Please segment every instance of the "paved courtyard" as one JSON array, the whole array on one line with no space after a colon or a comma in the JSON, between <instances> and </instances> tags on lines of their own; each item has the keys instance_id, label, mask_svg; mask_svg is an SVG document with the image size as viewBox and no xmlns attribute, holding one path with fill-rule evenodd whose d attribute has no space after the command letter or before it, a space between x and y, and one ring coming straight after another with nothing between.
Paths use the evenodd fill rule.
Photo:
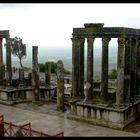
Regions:
<instances>
[{"instance_id":1,"label":"paved courtyard","mask_svg":"<svg viewBox=\"0 0 140 140\"><path fill-rule=\"evenodd\" d=\"M140 131L135 132L137 131L131 132L121 131L104 127L93 125L82 122L71 120L67 119L67 114L69 110L68 110L65 112L64 113L56 110L56 104L54 103L47 103L43 105L39 106L36 105L32 103L21 103L23 104L19 104L12 106L8 106L0 104L0 114L3 115L4 115L4 120L8 122L11 122L17 124L24 124L30 122L31 122L32 128L32 129L49 133L56 133L62 131L64 131L64 136L93 136L91 137L98 136L129 136L127 137L136 136L140 136ZM131 131L131 127L128 127L127 131Z\"/></svg>"}]
</instances>

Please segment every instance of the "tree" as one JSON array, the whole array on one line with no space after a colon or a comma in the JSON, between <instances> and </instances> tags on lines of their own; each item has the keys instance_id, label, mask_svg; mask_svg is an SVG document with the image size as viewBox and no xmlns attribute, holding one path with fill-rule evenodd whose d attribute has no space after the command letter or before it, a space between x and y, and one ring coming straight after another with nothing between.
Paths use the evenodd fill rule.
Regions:
<instances>
[{"instance_id":1,"label":"tree","mask_svg":"<svg viewBox=\"0 0 140 140\"><path fill-rule=\"evenodd\" d=\"M24 44L23 43L22 39L17 37L13 38L10 39L11 43L11 51L13 55L18 57L19 59L21 68L23 68L22 61L22 60L24 57L25 55L26 57L26 45Z\"/></svg>"},{"instance_id":2,"label":"tree","mask_svg":"<svg viewBox=\"0 0 140 140\"><path fill-rule=\"evenodd\" d=\"M47 62L47 66L49 63L51 63L51 73L56 73L57 71L57 63L56 62ZM45 64L38 63L40 64L38 64L40 72L45 72ZM72 73L68 70L64 69L64 74L70 74Z\"/></svg>"},{"instance_id":3,"label":"tree","mask_svg":"<svg viewBox=\"0 0 140 140\"><path fill-rule=\"evenodd\" d=\"M117 70L116 69L112 69L109 75L109 78L112 79L116 79L117 77Z\"/></svg>"}]
</instances>

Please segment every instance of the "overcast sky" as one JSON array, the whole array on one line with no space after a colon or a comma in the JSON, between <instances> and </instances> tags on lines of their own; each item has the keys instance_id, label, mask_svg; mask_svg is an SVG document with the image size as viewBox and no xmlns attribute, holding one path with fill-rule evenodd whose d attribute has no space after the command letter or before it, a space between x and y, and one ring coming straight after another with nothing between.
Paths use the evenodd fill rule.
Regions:
<instances>
[{"instance_id":1,"label":"overcast sky","mask_svg":"<svg viewBox=\"0 0 140 140\"><path fill-rule=\"evenodd\" d=\"M71 46L72 43L70 38L72 37L72 28L77 27L84 27L84 23L104 23L104 27L123 27L140 28L140 3L134 4L133 3L127 4L97 4L93 3L89 4L84 3L78 4L49 4L45 3L41 4L35 3L37 4L0 4L0 30L10 30L10 37L14 37L16 36L22 38L25 44L30 45L44 46L55 47L60 47Z\"/></svg>"}]
</instances>

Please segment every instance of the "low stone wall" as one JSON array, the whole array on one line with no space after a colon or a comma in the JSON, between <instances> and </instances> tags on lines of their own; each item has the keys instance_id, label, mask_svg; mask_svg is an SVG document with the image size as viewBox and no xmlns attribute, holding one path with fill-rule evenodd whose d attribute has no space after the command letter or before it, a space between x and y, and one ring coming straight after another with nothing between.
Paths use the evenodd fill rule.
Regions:
<instances>
[{"instance_id":1,"label":"low stone wall","mask_svg":"<svg viewBox=\"0 0 140 140\"><path fill-rule=\"evenodd\" d=\"M10 87L8 88L0 88L0 103L5 104L11 105L16 103L25 102L33 101L34 97L33 91L31 87L25 88L14 88ZM51 88L41 87L40 90L41 91L40 94L40 100L42 100L46 101L51 100L52 96L54 95L55 89L56 88Z\"/></svg>"},{"instance_id":2,"label":"low stone wall","mask_svg":"<svg viewBox=\"0 0 140 140\"><path fill-rule=\"evenodd\" d=\"M103 104L95 104L87 103L89 104L82 102L78 102L74 104L71 104L71 111L69 115L68 114L68 118L76 120L79 120L87 122L93 124L95 124L108 127L122 130L124 127L136 119L140 114L140 101L138 101L133 104L127 104L123 106L115 106L115 105L111 107L107 106Z\"/></svg>"}]
</instances>

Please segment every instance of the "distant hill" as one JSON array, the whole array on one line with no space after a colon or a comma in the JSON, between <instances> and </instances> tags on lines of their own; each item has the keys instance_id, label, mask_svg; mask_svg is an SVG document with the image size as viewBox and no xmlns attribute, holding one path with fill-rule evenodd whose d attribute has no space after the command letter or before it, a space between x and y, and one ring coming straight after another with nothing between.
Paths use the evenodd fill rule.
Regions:
<instances>
[{"instance_id":1,"label":"distant hill","mask_svg":"<svg viewBox=\"0 0 140 140\"><path fill-rule=\"evenodd\" d=\"M54 48L48 47L44 48L38 47L38 62L40 63L44 63L49 60L56 61L56 63L59 59L63 60L64 66L67 69L71 71L72 71L72 47L52 47ZM98 75L100 75L101 69L101 48L96 47L94 50L94 72ZM116 68L117 62L117 51L116 47L110 47L109 52L109 70ZM32 47L28 47L27 50L27 55L26 59L23 59L23 66L32 68ZM12 66L19 67L20 67L19 63L17 58L12 56ZM86 64L86 50L85 48L85 66ZM4 53L4 64L5 62L5 51ZM86 65L85 68L86 70Z\"/></svg>"}]
</instances>

